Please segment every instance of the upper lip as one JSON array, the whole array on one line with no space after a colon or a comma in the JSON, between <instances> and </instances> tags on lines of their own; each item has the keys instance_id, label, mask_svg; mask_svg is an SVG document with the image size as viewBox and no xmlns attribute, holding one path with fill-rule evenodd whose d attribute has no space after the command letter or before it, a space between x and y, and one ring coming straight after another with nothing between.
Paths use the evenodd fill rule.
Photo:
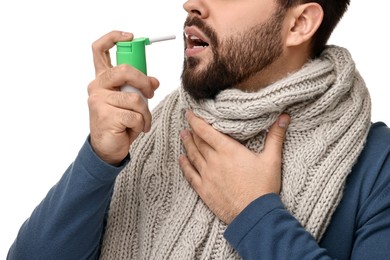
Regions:
<instances>
[{"instance_id":1,"label":"upper lip","mask_svg":"<svg viewBox=\"0 0 390 260\"><path fill-rule=\"evenodd\" d=\"M193 47L194 45L192 39L198 39L204 42L209 45L210 40L206 37L202 31L201 31L196 27L192 26L188 27L188 26L184 28L184 31L186 38L187 47Z\"/></svg>"}]
</instances>

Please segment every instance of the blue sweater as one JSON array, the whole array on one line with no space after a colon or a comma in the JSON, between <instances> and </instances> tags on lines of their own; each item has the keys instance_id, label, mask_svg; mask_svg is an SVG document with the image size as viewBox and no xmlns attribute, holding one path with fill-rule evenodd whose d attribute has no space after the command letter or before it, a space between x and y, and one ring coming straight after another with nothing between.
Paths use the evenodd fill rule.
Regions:
<instances>
[{"instance_id":1,"label":"blue sweater","mask_svg":"<svg viewBox=\"0 0 390 260\"><path fill-rule=\"evenodd\" d=\"M244 259L386 259L390 259L390 129L382 123L374 123L371 128L366 145L346 183L344 195L333 216L325 234L318 245L313 238L284 207L279 197L275 194L269 194L256 199L230 224L225 232L225 237ZM75 160L65 173L59 182L55 185L22 226L15 241L9 251L7 259L98 259L100 245L105 223L105 219L111 196L115 178L130 158L126 158L120 166L116 167L106 164L95 155L87 140Z\"/></svg>"}]
</instances>

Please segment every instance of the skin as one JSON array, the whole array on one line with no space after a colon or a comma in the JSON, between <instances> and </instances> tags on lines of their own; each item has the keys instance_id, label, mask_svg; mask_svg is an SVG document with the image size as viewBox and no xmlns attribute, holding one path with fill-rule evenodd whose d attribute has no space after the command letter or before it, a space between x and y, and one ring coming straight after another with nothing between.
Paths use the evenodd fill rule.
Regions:
<instances>
[{"instance_id":1,"label":"skin","mask_svg":"<svg viewBox=\"0 0 390 260\"><path fill-rule=\"evenodd\" d=\"M243 29L228 35L219 36L214 28L206 23L206 19L202 19L196 15L188 16L184 26L186 49L186 57L184 63L182 77L182 84L184 88L195 100L212 99L222 90L236 86L262 71L279 58L282 53L282 49L281 28L284 16L284 9L280 8L276 8L268 19L256 19L260 21L251 25L245 24ZM194 35L207 42L207 47L193 48L196 43L191 40ZM210 58L210 51L212 55Z\"/></svg>"},{"instance_id":2,"label":"skin","mask_svg":"<svg viewBox=\"0 0 390 260\"><path fill-rule=\"evenodd\" d=\"M269 20L264 23L248 28L243 31L235 33L228 38L220 39L214 29L205 25L205 22L196 16L191 16L185 23L185 30L187 37L185 37L186 47L186 58L184 62L183 71L181 78L183 87L195 100L212 99L222 90L236 86L266 68L280 57L282 50L281 27L284 15L283 10L278 9ZM195 43L191 40L191 33L196 33L199 29L207 39L208 47L192 48ZM206 68L203 61L199 56L203 53L211 50L213 55Z\"/></svg>"},{"instance_id":3,"label":"skin","mask_svg":"<svg viewBox=\"0 0 390 260\"><path fill-rule=\"evenodd\" d=\"M180 156L179 161L186 178L212 212L213 211L218 218L228 224L253 200L265 194L272 193L279 193L281 186L281 156L284 137L290 120L289 115L281 115L271 128L267 136L264 149L261 153L255 153L249 150L244 146L227 135L220 133L201 119L197 117L190 111L187 111L186 117L192 129L192 133L187 129L182 131L180 136L187 152L187 155Z\"/></svg>"},{"instance_id":4,"label":"skin","mask_svg":"<svg viewBox=\"0 0 390 260\"><path fill-rule=\"evenodd\" d=\"M234 87L242 89L254 91L267 86L283 77L289 73L298 70L310 58L310 39L319 26L323 16L322 9L317 3L310 3L289 9L286 14L281 32L283 54L264 70L260 71ZM256 1L258 0L246 0L242 1L234 0L230 1L220 0L189 0L184 4L184 8L187 12L189 17L195 16L201 19L205 24L213 29L217 34L218 39L225 40L241 33L257 25L265 24L277 10L276 1L272 0ZM213 57L212 48L207 48L195 57L200 59L199 66L194 72L195 76L205 70L212 61ZM249 39L243 39L243 44L244 42Z\"/></svg>"},{"instance_id":5,"label":"skin","mask_svg":"<svg viewBox=\"0 0 390 260\"><path fill-rule=\"evenodd\" d=\"M217 132L201 119L188 112L187 117L193 132L185 129L180 135L188 153L178 158L184 174L195 190L209 207L219 218L228 223L253 200L266 193L280 191L280 170L282 141L290 119L287 115L282 115L270 130L266 140L266 149L260 154L254 154L229 137ZM158 79L146 75L127 65L113 66L110 61L109 50L119 41L133 40L133 34L113 30L95 41L92 46L96 78L88 86L88 101L90 121L90 142L95 153L104 161L113 165L119 164L128 154L131 145L141 132L148 132L151 127L151 113L140 95L118 91L121 85L128 84L138 88L146 98L152 98L159 85ZM289 9L283 22L282 32L282 55L268 67L235 87L246 90L253 91L279 79L301 67L310 56L310 39L320 24L322 17L322 9L314 2ZM219 38L223 39L255 24L264 23L275 10L274 0L261 1L253 0L190 0L183 5L189 16L196 15L215 30ZM212 59L212 51L207 50L197 55L200 60L198 71L204 70ZM207 136L213 136L212 140Z\"/></svg>"},{"instance_id":6,"label":"skin","mask_svg":"<svg viewBox=\"0 0 390 260\"><path fill-rule=\"evenodd\" d=\"M281 187L281 161L283 141L290 118L286 115L281 115L278 120L271 128L267 136L265 148L260 154L255 154L234 140L216 131L188 110L186 117L192 129L182 131L181 136L187 154L180 157L179 161L185 176L194 189L213 213L220 219L228 224L249 204L258 197L270 193L280 193ZM310 43L312 37L321 23L323 16L322 8L317 3L308 3L287 10L281 30L282 54L267 67L234 87L248 91L255 91L268 85L300 69L309 59L311 55ZM246 0L242 1L204 0L189 0L183 5L189 16L196 16L204 21L209 27L213 28L220 38L227 38L232 34L236 34L255 25L264 24L276 10L275 1L264 1ZM199 65L195 73L201 73L212 60L212 51L207 48L195 56L200 60Z\"/></svg>"},{"instance_id":7,"label":"skin","mask_svg":"<svg viewBox=\"0 0 390 260\"><path fill-rule=\"evenodd\" d=\"M138 88L147 98L152 98L159 85L157 78L149 77L134 68L127 65L122 65L113 67L110 60L109 51L118 41L132 40L134 36L130 33L126 33L117 31L113 31L96 40L92 45L96 79L91 82L88 87L88 100L90 123L90 139L92 147L97 155L106 162L114 165L119 163L127 156L131 144L138 136L142 132L148 132L151 127L151 114L146 104L140 95L118 91L120 86L128 84Z\"/></svg>"}]
</instances>

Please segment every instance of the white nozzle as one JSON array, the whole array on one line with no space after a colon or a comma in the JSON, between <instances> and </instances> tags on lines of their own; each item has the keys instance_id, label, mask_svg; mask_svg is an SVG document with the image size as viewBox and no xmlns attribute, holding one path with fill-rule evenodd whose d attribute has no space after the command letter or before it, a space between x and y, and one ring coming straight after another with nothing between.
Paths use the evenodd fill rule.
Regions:
<instances>
[{"instance_id":1,"label":"white nozzle","mask_svg":"<svg viewBox=\"0 0 390 260\"><path fill-rule=\"evenodd\" d=\"M176 39L176 36L174 35L169 35L167 36L163 36L159 37L149 38L150 44L154 43L155 42L170 40Z\"/></svg>"}]
</instances>

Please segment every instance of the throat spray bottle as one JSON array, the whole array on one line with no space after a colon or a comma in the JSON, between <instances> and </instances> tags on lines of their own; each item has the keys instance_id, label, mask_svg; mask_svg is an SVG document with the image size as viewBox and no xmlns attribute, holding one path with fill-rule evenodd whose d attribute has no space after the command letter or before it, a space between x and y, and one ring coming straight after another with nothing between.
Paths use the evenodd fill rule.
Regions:
<instances>
[{"instance_id":1,"label":"throat spray bottle","mask_svg":"<svg viewBox=\"0 0 390 260\"><path fill-rule=\"evenodd\" d=\"M116 43L117 48L116 55L116 61L117 65L123 64L127 64L134 67L139 70L146 75L147 75L146 55L145 46L157 42L169 40L173 40L177 37L173 35L160 37L152 38L137 38L131 41L121 42ZM129 85L121 86L121 91L128 92L136 93L142 96L146 103L148 103L147 99L142 94L139 89L136 88Z\"/></svg>"}]
</instances>

